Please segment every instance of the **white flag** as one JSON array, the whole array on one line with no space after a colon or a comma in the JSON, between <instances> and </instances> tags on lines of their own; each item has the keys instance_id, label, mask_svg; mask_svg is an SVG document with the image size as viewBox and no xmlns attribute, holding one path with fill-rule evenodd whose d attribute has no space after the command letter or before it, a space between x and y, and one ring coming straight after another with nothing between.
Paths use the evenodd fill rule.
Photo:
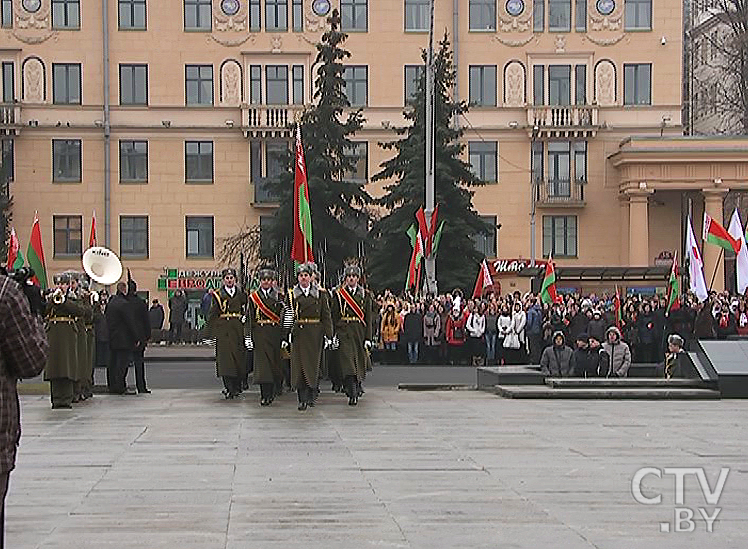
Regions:
<instances>
[{"instance_id":1,"label":"white flag","mask_svg":"<svg viewBox=\"0 0 748 549\"><path fill-rule=\"evenodd\" d=\"M690 217L688 221L686 246L689 260L689 288L692 293L697 296L698 300L702 302L706 300L708 296L703 270L703 260L694 235Z\"/></svg>"},{"instance_id":2,"label":"white flag","mask_svg":"<svg viewBox=\"0 0 748 549\"><path fill-rule=\"evenodd\" d=\"M732 216L728 231L730 235L741 243L739 250L736 257L736 262L737 284L738 293L742 295L748 286L748 250L746 250L746 244L741 222L737 208L736 208Z\"/></svg>"}]
</instances>

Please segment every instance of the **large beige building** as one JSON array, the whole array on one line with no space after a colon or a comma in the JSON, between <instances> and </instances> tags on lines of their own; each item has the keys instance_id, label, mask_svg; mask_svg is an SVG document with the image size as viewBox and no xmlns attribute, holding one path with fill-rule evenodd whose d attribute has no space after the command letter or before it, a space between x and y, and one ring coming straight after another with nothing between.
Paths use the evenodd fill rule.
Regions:
<instances>
[{"instance_id":1,"label":"large beige building","mask_svg":"<svg viewBox=\"0 0 748 549\"><path fill-rule=\"evenodd\" d=\"M366 125L357 138L358 179L368 179L388 155L377 144L393 137L428 40L429 0L0 0L3 103L1 120L6 158L13 158L14 221L25 248L34 211L38 209L50 272L78 266L87 241L91 215L96 210L99 240L113 249L143 288L164 301L166 286L205 284L205 270L214 269L221 239L247 224L258 224L274 210L262 183L276 168L268 159L289 138L286 123L311 100L315 43L322 37L329 9L339 8L352 57L346 60L347 92L353 106L365 106ZM457 63L457 96L474 104L468 115L456 122L465 127L466 157L487 184L475 193L475 208L500 230L481 245L489 257L528 258L534 247L538 258L551 252L560 265L652 265L660 252L680 249L683 214L692 203L699 233L703 207L719 219L725 190L744 184L748 168L745 143L667 139L681 135L682 12L679 0L435 0L435 29L450 32ZM526 288L527 280L507 279L506 287ZM369 184L372 195L381 194L381 185Z\"/></svg>"}]
</instances>

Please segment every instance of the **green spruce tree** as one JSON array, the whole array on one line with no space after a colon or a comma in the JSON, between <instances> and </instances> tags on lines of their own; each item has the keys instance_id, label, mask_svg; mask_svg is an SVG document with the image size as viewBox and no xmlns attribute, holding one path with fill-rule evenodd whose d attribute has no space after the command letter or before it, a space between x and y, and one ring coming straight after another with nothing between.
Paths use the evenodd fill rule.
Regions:
<instances>
[{"instance_id":1,"label":"green spruce tree","mask_svg":"<svg viewBox=\"0 0 748 549\"><path fill-rule=\"evenodd\" d=\"M301 116L301 127L309 187L314 254L316 260L330 277L340 269L345 258L358 255L358 244L366 235L368 220L367 206L372 200L364 187L365 182L351 182L344 176L354 170L354 160L349 154L354 145L350 138L363 127L364 118L361 110L349 111L351 105L345 94L344 67L343 63L351 54L342 47L348 35L339 30L340 19L336 9L328 20L331 28L324 33L317 47L314 105ZM289 258L295 220L293 214L294 202L293 198L295 161L293 147L283 160L290 170L269 184L270 191L279 201L271 236L275 248L282 248L282 258Z\"/></svg>"},{"instance_id":2,"label":"green spruce tree","mask_svg":"<svg viewBox=\"0 0 748 549\"><path fill-rule=\"evenodd\" d=\"M0 242L0 262L4 264L7 257L8 248L8 244L10 236L10 230L12 219L12 197L10 192L10 188L7 163L0 163L0 237L3 239Z\"/></svg>"},{"instance_id":3,"label":"green spruce tree","mask_svg":"<svg viewBox=\"0 0 748 549\"><path fill-rule=\"evenodd\" d=\"M436 258L439 291L449 291L455 288L472 289L479 264L483 257L476 251L471 236L477 234L489 234L490 229L473 208L471 187L483 184L470 171L470 165L460 158L465 146L459 141L464 132L452 126L453 117L467 113L468 105L464 102L456 102L450 97L456 75L448 37L444 35L434 56L435 195L439 210L439 221L444 220L445 224ZM372 177L372 181L389 180L393 182L384 187L386 193L376 203L388 212L373 224L369 237L372 248L367 259L368 279L377 290L388 288L398 293L404 286L412 247L405 231L415 221L415 213L425 202L425 71L422 71L415 94L404 111L404 116L411 125L395 130L401 139L382 144L385 149L396 151L396 155L382 164L382 170Z\"/></svg>"}]
</instances>

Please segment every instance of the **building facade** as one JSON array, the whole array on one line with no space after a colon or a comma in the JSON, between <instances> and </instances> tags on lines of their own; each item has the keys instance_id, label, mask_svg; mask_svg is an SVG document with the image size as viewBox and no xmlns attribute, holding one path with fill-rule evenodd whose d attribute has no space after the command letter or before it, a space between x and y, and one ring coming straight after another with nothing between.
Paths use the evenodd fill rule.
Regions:
<instances>
[{"instance_id":1,"label":"building facade","mask_svg":"<svg viewBox=\"0 0 748 549\"><path fill-rule=\"evenodd\" d=\"M143 289L164 300L169 287L199 288L211 282L221 239L248 225L263 225L274 210L263 183L277 171L273 151L288 146L288 122L312 100L315 50L332 8L339 9L351 57L345 61L346 92L352 105L364 107L366 125L356 137L357 179L367 181L389 154L377 144L394 138L393 128L403 124L402 110L421 65L421 50L428 42L429 0L0 0L3 103L0 120L6 163L12 163L13 220L24 246L35 210L39 214L49 272L78 267L87 242L92 212L96 211L99 242L115 250ZM720 178L721 168L706 160L695 166L691 157L674 159L689 184L670 176L661 157L682 148L667 138L681 136L682 8L676 0L436 0L435 35L450 34L458 74L455 96L474 105L458 123L465 128L465 157L486 185L475 191L474 206L497 229L492 238L475 240L487 255L511 258L552 257L561 265L651 265L662 251L680 250L686 189L698 208L716 209L715 197L739 183L742 172ZM504 289L527 289L528 281L512 277ZM381 195L383 184L368 184L371 195ZM742 141L725 162L735 161Z\"/></svg>"}]
</instances>

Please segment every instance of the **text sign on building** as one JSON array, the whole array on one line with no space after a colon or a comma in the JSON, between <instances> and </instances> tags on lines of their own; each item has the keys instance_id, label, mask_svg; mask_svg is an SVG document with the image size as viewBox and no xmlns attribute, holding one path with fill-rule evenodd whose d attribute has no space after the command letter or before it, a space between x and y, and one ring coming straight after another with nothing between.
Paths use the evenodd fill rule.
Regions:
<instances>
[{"instance_id":1,"label":"text sign on building","mask_svg":"<svg viewBox=\"0 0 748 549\"><path fill-rule=\"evenodd\" d=\"M173 268L165 268L163 273L158 280L158 289L162 291L184 290L207 290L220 288L222 284L222 276L220 271L214 270L181 270Z\"/></svg>"},{"instance_id":2,"label":"text sign on building","mask_svg":"<svg viewBox=\"0 0 748 549\"><path fill-rule=\"evenodd\" d=\"M496 258L487 260L491 277L502 277L517 276L519 272L525 268L530 267L530 259L514 259ZM535 260L536 267L543 267L547 264L547 260Z\"/></svg>"}]
</instances>

